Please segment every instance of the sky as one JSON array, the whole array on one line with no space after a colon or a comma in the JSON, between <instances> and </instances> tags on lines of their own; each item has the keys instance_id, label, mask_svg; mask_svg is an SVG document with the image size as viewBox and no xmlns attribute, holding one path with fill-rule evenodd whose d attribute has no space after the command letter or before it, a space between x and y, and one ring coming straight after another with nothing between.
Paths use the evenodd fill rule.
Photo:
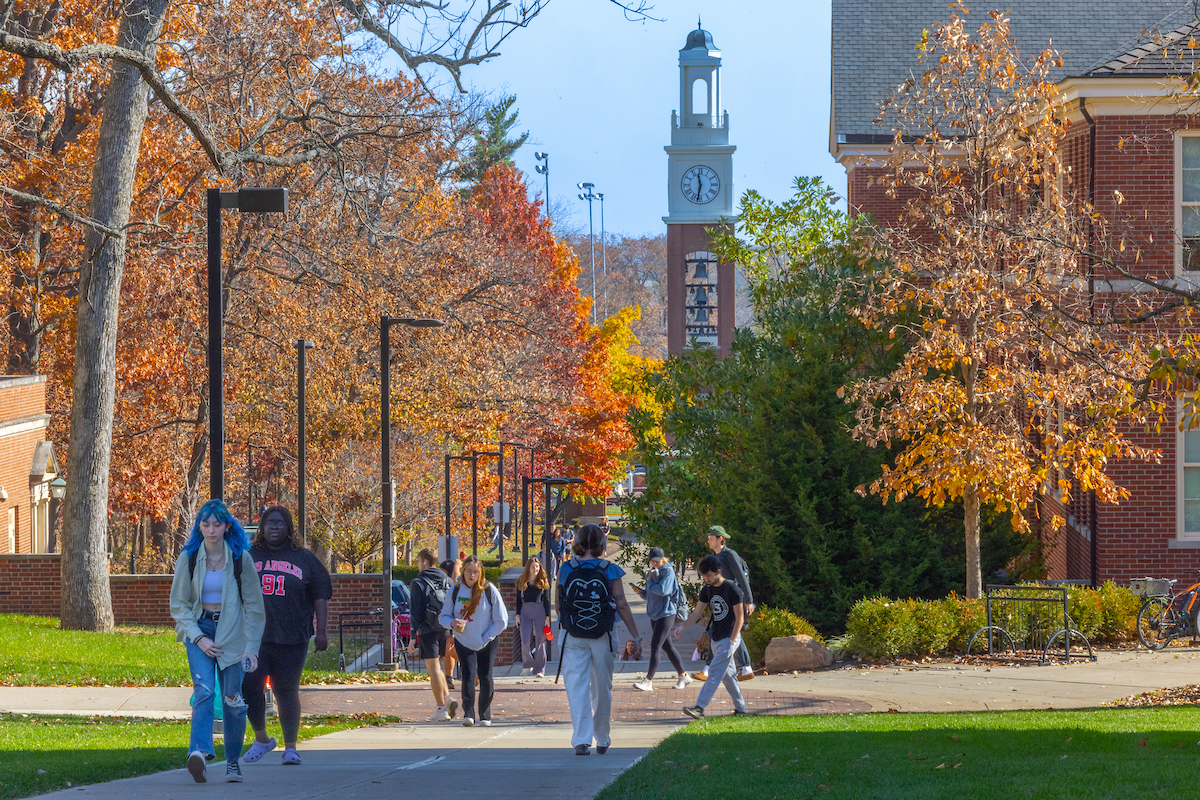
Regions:
<instances>
[{"instance_id":1,"label":"sky","mask_svg":"<svg viewBox=\"0 0 1200 800\"><path fill-rule=\"evenodd\" d=\"M653 0L652 15L665 21L630 22L609 0L553 0L527 29L515 32L493 61L470 69L464 74L475 91L517 95L518 131L531 134L514 159L540 195L544 178L535 172L537 150L549 153L551 205L571 211L567 224L587 230L587 202L577 199L577 182L591 181L605 196L605 228L610 234L656 235L665 233L667 156L662 148L670 142L670 118L679 101L678 52L699 18L721 52L722 106L729 112L736 195L753 188L771 201L789 198L796 175L820 175L838 194L845 194L845 171L828 153L830 86L830 2L824 0ZM598 206L595 215L596 234L600 234Z\"/></svg>"}]
</instances>

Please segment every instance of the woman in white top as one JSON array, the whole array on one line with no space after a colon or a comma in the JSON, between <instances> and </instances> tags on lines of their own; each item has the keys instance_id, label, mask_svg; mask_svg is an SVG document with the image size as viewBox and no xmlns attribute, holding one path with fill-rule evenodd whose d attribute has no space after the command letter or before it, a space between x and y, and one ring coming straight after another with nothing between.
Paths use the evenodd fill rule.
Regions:
<instances>
[{"instance_id":1,"label":"woman in white top","mask_svg":"<svg viewBox=\"0 0 1200 800\"><path fill-rule=\"evenodd\" d=\"M486 580L481 560L473 554L463 561L461 577L446 598L439 620L443 627L452 630L461 673L461 693L465 727L474 726L476 718L475 697L475 680L479 682L478 718L482 726L491 726L490 708L494 691L492 673L497 647L497 636L507 628L508 614L498 589Z\"/></svg>"}]
</instances>

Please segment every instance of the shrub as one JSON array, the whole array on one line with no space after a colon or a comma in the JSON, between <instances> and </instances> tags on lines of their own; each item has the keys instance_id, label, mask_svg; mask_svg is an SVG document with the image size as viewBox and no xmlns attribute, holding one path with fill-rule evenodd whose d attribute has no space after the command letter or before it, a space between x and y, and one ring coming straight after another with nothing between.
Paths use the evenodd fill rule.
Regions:
<instances>
[{"instance_id":1,"label":"shrub","mask_svg":"<svg viewBox=\"0 0 1200 800\"><path fill-rule=\"evenodd\" d=\"M766 648L772 638L793 636L802 634L810 636L823 644L824 640L810 623L788 610L759 606L750 617L750 623L745 629L743 637L753 663L760 663L764 658Z\"/></svg>"},{"instance_id":2,"label":"shrub","mask_svg":"<svg viewBox=\"0 0 1200 800\"><path fill-rule=\"evenodd\" d=\"M958 621L955 615L943 601L928 601L908 600L916 628L913 650L909 654L918 657L933 655L941 655L958 633Z\"/></svg>"},{"instance_id":3,"label":"shrub","mask_svg":"<svg viewBox=\"0 0 1200 800\"><path fill-rule=\"evenodd\" d=\"M1095 639L1100 631L1104 621L1104 611L1099 593L1088 587L1070 586L1067 591L1068 599L1068 612L1073 628L1079 631L1089 640Z\"/></svg>"},{"instance_id":4,"label":"shrub","mask_svg":"<svg viewBox=\"0 0 1200 800\"><path fill-rule=\"evenodd\" d=\"M1119 586L1110 580L1105 582L1098 591L1102 607L1103 618L1099 632L1100 638L1111 641L1120 641L1133 639L1136 635L1136 617L1144 600L1127 587Z\"/></svg>"},{"instance_id":5,"label":"shrub","mask_svg":"<svg viewBox=\"0 0 1200 800\"><path fill-rule=\"evenodd\" d=\"M956 622L957 629L947 646L948 651L958 653L965 653L967 647L975 633L987 624L986 607L985 602L981 599L966 599L952 592L950 596L941 601L948 613L952 615Z\"/></svg>"},{"instance_id":6,"label":"shrub","mask_svg":"<svg viewBox=\"0 0 1200 800\"><path fill-rule=\"evenodd\" d=\"M879 598L861 599L854 604L847 621L847 634L849 638L846 647L847 652L859 658L889 658L914 651L917 634L917 627L909 603Z\"/></svg>"}]
</instances>

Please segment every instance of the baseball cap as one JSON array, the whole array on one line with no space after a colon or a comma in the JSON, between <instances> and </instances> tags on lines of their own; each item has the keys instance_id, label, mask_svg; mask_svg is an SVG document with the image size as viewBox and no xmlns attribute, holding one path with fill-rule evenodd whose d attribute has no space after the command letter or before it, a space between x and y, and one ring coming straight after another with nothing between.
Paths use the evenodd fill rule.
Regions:
<instances>
[{"instance_id":1,"label":"baseball cap","mask_svg":"<svg viewBox=\"0 0 1200 800\"><path fill-rule=\"evenodd\" d=\"M656 560L665 558L664 550L660 547L652 547L649 551L648 556L648 560Z\"/></svg>"},{"instance_id":2,"label":"baseball cap","mask_svg":"<svg viewBox=\"0 0 1200 800\"><path fill-rule=\"evenodd\" d=\"M720 536L726 539L732 538L721 525L712 525L708 530L708 535Z\"/></svg>"}]
</instances>

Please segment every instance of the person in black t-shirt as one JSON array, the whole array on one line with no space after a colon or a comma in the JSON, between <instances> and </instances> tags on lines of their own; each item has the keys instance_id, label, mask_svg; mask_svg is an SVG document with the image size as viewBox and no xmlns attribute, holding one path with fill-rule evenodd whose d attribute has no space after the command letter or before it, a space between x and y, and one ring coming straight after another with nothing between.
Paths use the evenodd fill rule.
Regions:
<instances>
[{"instance_id":1,"label":"person in black t-shirt","mask_svg":"<svg viewBox=\"0 0 1200 800\"><path fill-rule=\"evenodd\" d=\"M264 512L249 551L262 584L266 618L258 669L244 676L242 691L248 706L248 719L255 733L255 739L243 759L249 763L256 762L276 747L277 741L266 734L264 683L269 675L276 702L285 745L282 761L283 765L299 765L301 761L296 749L301 712L299 686L310 639L315 635L316 650L322 651L328 648L327 624L329 600L332 596L331 580L325 567L313 553L302 546L289 511L281 506L272 506Z\"/></svg>"},{"instance_id":2,"label":"person in black t-shirt","mask_svg":"<svg viewBox=\"0 0 1200 800\"><path fill-rule=\"evenodd\" d=\"M698 621L706 608L711 607L712 619L709 630L710 644L713 654L708 676L701 690L695 706L683 708L684 713L696 719L704 717L704 709L715 694L718 684L723 682L733 701L735 715L748 713L737 678L737 668L734 661L734 653L740 643L744 617L743 596L737 586L722 575L721 563L717 556L710 554L701 559L697 568L705 585L701 591L696 606L689 617L674 633L677 638L683 629Z\"/></svg>"},{"instance_id":3,"label":"person in black t-shirt","mask_svg":"<svg viewBox=\"0 0 1200 800\"><path fill-rule=\"evenodd\" d=\"M533 674L543 678L547 657L546 626L551 614L549 581L540 561L534 556L528 560L517 582L516 621L520 630L522 665L522 675Z\"/></svg>"}]
</instances>

